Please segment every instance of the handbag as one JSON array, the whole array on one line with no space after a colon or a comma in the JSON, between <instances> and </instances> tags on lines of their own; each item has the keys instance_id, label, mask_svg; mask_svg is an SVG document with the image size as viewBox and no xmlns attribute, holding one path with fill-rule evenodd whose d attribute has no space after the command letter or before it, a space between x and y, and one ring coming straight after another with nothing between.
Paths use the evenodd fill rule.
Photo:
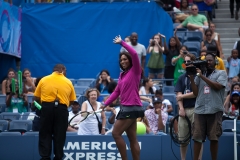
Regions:
<instances>
[{"instance_id":1,"label":"handbag","mask_svg":"<svg viewBox=\"0 0 240 160\"><path fill-rule=\"evenodd\" d=\"M98 117L95 112L94 113L97 119L98 123L99 134L101 134L102 126L102 121L101 123ZM92 110L95 111L89 100L88 101L89 103L92 108Z\"/></svg>"}]
</instances>

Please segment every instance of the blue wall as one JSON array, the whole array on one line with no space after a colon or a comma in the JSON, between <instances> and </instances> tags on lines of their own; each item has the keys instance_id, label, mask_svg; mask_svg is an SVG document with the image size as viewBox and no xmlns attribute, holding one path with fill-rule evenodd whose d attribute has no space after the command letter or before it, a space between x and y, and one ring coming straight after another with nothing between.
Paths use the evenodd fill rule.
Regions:
<instances>
[{"instance_id":1,"label":"blue wall","mask_svg":"<svg viewBox=\"0 0 240 160\"><path fill-rule=\"evenodd\" d=\"M65 143L64 152L65 156L64 160L76 160L80 159L85 160L118 160L120 156L115 143L112 136L86 136L68 135ZM40 159L38 152L38 136L0 136L0 156L2 160L12 160L19 159L30 160L35 160ZM180 155L179 148L173 144L171 144L171 140L170 136L138 136L138 140L140 144L141 148L141 153L140 160L175 160L174 153L180 160ZM233 134L229 135L224 135L220 137L219 143L218 160L233 160L234 153L233 148ZM207 160L211 159L209 142L208 140L204 143L203 160ZM132 159L128 141L126 136L123 137L127 142L128 151L127 149L128 159L130 160ZM189 146L186 159L192 159L190 145ZM238 158L240 158L240 150L238 146ZM92 156L92 159L88 158ZM193 148L193 143L191 145ZM240 136L237 137L240 138ZM193 149L192 152L193 155Z\"/></svg>"},{"instance_id":2,"label":"blue wall","mask_svg":"<svg viewBox=\"0 0 240 160\"><path fill-rule=\"evenodd\" d=\"M143 44L147 47L150 38L155 34L159 32L166 35L167 39L172 35L172 21L168 14L154 2L138 2L140 3L130 2L126 3L122 2L116 2L114 3L100 3L54 4L26 4L23 9L22 22L22 56L21 65L22 69L27 67L32 71L32 75L36 77L51 74L53 66L57 63L64 63L67 67L67 73L69 78L94 78L99 71L103 69L108 69L113 78L118 78L119 74L118 54L121 46L113 44L112 40L117 35L124 37L129 35L133 32L139 33L139 43Z\"/></svg>"}]
</instances>

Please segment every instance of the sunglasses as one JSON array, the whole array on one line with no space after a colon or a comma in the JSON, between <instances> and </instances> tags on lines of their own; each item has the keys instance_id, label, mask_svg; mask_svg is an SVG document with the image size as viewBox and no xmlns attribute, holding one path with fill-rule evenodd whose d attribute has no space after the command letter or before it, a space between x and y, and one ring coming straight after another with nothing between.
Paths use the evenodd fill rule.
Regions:
<instances>
[{"instance_id":1,"label":"sunglasses","mask_svg":"<svg viewBox=\"0 0 240 160\"><path fill-rule=\"evenodd\" d=\"M192 8L194 9L190 9L193 10L199 10L196 8Z\"/></svg>"},{"instance_id":2,"label":"sunglasses","mask_svg":"<svg viewBox=\"0 0 240 160\"><path fill-rule=\"evenodd\" d=\"M92 89L88 89L87 92L96 91L98 90L95 88L90 88Z\"/></svg>"},{"instance_id":3,"label":"sunglasses","mask_svg":"<svg viewBox=\"0 0 240 160\"><path fill-rule=\"evenodd\" d=\"M183 63L188 64L186 63L191 63L193 61L188 60L187 61L183 61Z\"/></svg>"},{"instance_id":4,"label":"sunglasses","mask_svg":"<svg viewBox=\"0 0 240 160\"><path fill-rule=\"evenodd\" d=\"M210 34L206 34L206 36L213 36Z\"/></svg>"}]
</instances>

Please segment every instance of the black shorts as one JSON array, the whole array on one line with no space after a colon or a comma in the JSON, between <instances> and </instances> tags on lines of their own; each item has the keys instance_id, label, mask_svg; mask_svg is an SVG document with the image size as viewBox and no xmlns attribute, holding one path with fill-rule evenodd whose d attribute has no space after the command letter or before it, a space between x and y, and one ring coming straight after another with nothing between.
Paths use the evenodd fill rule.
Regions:
<instances>
[{"instance_id":1,"label":"black shorts","mask_svg":"<svg viewBox=\"0 0 240 160\"><path fill-rule=\"evenodd\" d=\"M116 118L117 119L136 119L140 117L144 117L144 110L142 106L120 106L120 110Z\"/></svg>"}]
</instances>

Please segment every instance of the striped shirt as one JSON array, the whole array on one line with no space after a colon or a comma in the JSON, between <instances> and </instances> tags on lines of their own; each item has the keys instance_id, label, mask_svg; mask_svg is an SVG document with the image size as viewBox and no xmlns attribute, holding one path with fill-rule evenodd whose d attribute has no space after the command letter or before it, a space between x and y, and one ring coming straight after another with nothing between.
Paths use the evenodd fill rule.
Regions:
<instances>
[{"instance_id":1,"label":"striped shirt","mask_svg":"<svg viewBox=\"0 0 240 160\"><path fill-rule=\"evenodd\" d=\"M227 76L226 71L222 70L216 70L211 74L207 77L207 78L222 85L223 86L222 89L218 90L215 90L208 86L208 84L198 76L195 77L195 83L198 87L198 94L195 105L195 110L193 111L197 114L213 114L217 112L225 110L224 109L223 105L224 101L224 96L225 88L227 84ZM204 89L205 87L209 87L210 94L204 94Z\"/></svg>"},{"instance_id":2,"label":"striped shirt","mask_svg":"<svg viewBox=\"0 0 240 160\"><path fill-rule=\"evenodd\" d=\"M136 52L133 48L123 41L122 40L121 45L131 54L132 60L132 67L127 71L121 73L119 79L118 84L114 91L110 96L105 103L106 106L112 103L116 98L120 96L120 103L125 106L142 106L142 105L139 94L139 85L141 77L141 72L142 72L140 64L137 53Z\"/></svg>"}]
</instances>

